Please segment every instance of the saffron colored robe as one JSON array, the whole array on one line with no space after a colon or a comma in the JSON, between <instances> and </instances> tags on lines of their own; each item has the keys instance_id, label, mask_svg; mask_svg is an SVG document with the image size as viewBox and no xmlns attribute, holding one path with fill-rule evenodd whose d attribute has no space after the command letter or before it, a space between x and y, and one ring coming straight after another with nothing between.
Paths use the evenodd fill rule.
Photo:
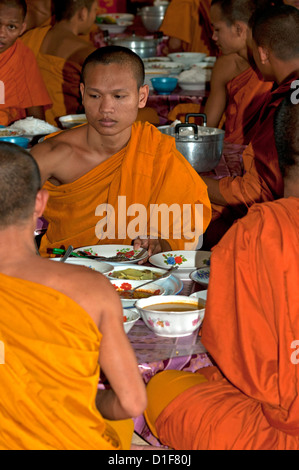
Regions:
<instances>
[{"instance_id":1,"label":"saffron colored robe","mask_svg":"<svg viewBox=\"0 0 299 470\"><path fill-rule=\"evenodd\" d=\"M75 62L67 61L63 58L41 53L40 49L46 35L51 28L51 25L44 26L32 29L22 36L22 40L34 53L53 104L52 108L46 111L46 121L55 126L59 124L58 118L68 114L76 114L82 111L79 85L80 85L81 66Z\"/></svg>"},{"instance_id":2,"label":"saffron colored robe","mask_svg":"<svg viewBox=\"0 0 299 470\"><path fill-rule=\"evenodd\" d=\"M274 123L274 115L277 108L290 89L290 85L294 78L288 78L282 83L270 94L265 104L256 127L256 131L250 143L245 149L243 153L243 160L244 172L243 176L231 177L222 178L219 182L219 189L222 195L230 206L238 216L242 216L246 214L249 207L256 202L265 202L283 197L283 181L278 163L278 157L275 143L273 123Z\"/></svg>"},{"instance_id":3,"label":"saffron colored robe","mask_svg":"<svg viewBox=\"0 0 299 470\"><path fill-rule=\"evenodd\" d=\"M1 431L0 436L0 450L115 450L121 448L119 436L116 431L118 423L121 430L125 422L113 422L113 427L102 418L95 405L99 376L98 358L102 335L86 311L70 298L51 288L32 282L0 274L0 340L1 344L0 387L1 391L0 410ZM125 419L126 423L133 434L133 422Z\"/></svg>"},{"instance_id":4,"label":"saffron colored robe","mask_svg":"<svg viewBox=\"0 0 299 470\"><path fill-rule=\"evenodd\" d=\"M254 205L246 216L233 226L212 252L210 280L202 336L202 341L221 371L211 376L208 382L193 386L173 400L160 414L155 424L161 441L175 449L242 450L299 450L299 378L298 374L299 304L299 198L289 198L267 203Z\"/></svg>"},{"instance_id":5,"label":"saffron colored robe","mask_svg":"<svg viewBox=\"0 0 299 470\"><path fill-rule=\"evenodd\" d=\"M218 51L212 38L213 33L210 21L210 12L211 0L172 0L169 5L162 23L160 29L166 36L178 38L183 42L183 48L184 52L203 52L213 56L217 55Z\"/></svg>"},{"instance_id":6,"label":"saffron colored robe","mask_svg":"<svg viewBox=\"0 0 299 470\"><path fill-rule=\"evenodd\" d=\"M1 91L0 98L0 125L7 126L13 122L26 117L26 109L31 107L42 106L46 111L51 105L51 101L34 55L30 49L24 45L19 38L9 49L0 54L0 87Z\"/></svg>"},{"instance_id":7,"label":"saffron colored robe","mask_svg":"<svg viewBox=\"0 0 299 470\"><path fill-rule=\"evenodd\" d=\"M49 222L48 230L42 239L40 250L42 254L51 253L51 248L71 245L75 247L107 243L130 244L135 237L128 230L142 236L150 235L168 240L173 250L178 249L196 249L198 238L207 229L211 216L211 209L206 186L200 177L183 156L177 151L174 138L163 134L149 123L134 122L131 138L126 148L114 155L74 182L56 187L48 181L44 186L49 192L49 200L43 217ZM166 226L165 231L160 223L156 222L153 214L158 205L167 212L162 218ZM168 210L174 204L178 210L168 224ZM203 218L195 216L196 205L203 205ZM184 213L183 205L189 205ZM193 242L193 248L188 246ZM195 235L191 236L190 229Z\"/></svg>"},{"instance_id":8,"label":"saffron colored robe","mask_svg":"<svg viewBox=\"0 0 299 470\"><path fill-rule=\"evenodd\" d=\"M227 85L227 92L229 99L225 112L225 140L230 143L244 145L249 144L256 130L256 126L260 112L263 107L272 88L274 82L265 82L259 72L250 67L230 81Z\"/></svg>"}]
</instances>

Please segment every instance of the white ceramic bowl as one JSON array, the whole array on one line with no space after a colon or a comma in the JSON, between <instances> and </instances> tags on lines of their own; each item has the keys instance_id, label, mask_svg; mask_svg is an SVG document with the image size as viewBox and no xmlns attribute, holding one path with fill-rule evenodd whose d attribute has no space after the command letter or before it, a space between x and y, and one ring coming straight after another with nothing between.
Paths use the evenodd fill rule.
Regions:
<instances>
[{"instance_id":1,"label":"white ceramic bowl","mask_svg":"<svg viewBox=\"0 0 299 470\"><path fill-rule=\"evenodd\" d=\"M104 31L108 31L110 35L111 34L120 34L124 32L127 28L127 27L132 25L134 23L130 21L124 21L116 24L105 24L103 23L98 25L101 30Z\"/></svg>"},{"instance_id":2,"label":"white ceramic bowl","mask_svg":"<svg viewBox=\"0 0 299 470\"><path fill-rule=\"evenodd\" d=\"M84 114L75 114L73 115L68 115L60 117L59 120L60 123L63 128L71 128L75 126L77 126L81 124L87 123L86 115Z\"/></svg>"},{"instance_id":3,"label":"white ceramic bowl","mask_svg":"<svg viewBox=\"0 0 299 470\"><path fill-rule=\"evenodd\" d=\"M101 19L110 18L115 21L118 24L124 21L134 21L135 16L133 15L135 14L123 13L104 13L96 16L98 20L97 23L99 25L104 23L100 23Z\"/></svg>"},{"instance_id":4,"label":"white ceramic bowl","mask_svg":"<svg viewBox=\"0 0 299 470\"><path fill-rule=\"evenodd\" d=\"M205 311L205 300L193 298L186 296L175 295L177 296L155 296L145 299L138 299L135 305L143 320L149 329L153 331L156 335L166 337L182 337L190 335L198 328L199 328L203 320ZM155 310L150 307L155 304L169 304L172 303L189 304L191 303L199 308L195 310L188 310L181 312L170 311L168 312Z\"/></svg>"},{"instance_id":5,"label":"white ceramic bowl","mask_svg":"<svg viewBox=\"0 0 299 470\"><path fill-rule=\"evenodd\" d=\"M206 82L200 82L196 83L192 82L187 82L179 81L178 83L179 87L183 90L190 91L204 91L206 88Z\"/></svg>"},{"instance_id":6,"label":"white ceramic bowl","mask_svg":"<svg viewBox=\"0 0 299 470\"><path fill-rule=\"evenodd\" d=\"M65 262L66 264L70 264L80 266L84 266L91 269L101 273L104 274L111 272L112 269L113 271L113 265L108 264L108 263L85 259L75 258L68 258ZM60 258L48 258L51 260L60 262Z\"/></svg>"},{"instance_id":7,"label":"white ceramic bowl","mask_svg":"<svg viewBox=\"0 0 299 470\"><path fill-rule=\"evenodd\" d=\"M206 53L186 52L175 52L177 53L172 53L168 54L168 56L172 61L179 62L185 64L185 66L191 66L200 62L205 58L207 54Z\"/></svg>"},{"instance_id":8,"label":"white ceramic bowl","mask_svg":"<svg viewBox=\"0 0 299 470\"><path fill-rule=\"evenodd\" d=\"M124 329L127 334L129 333L129 332L135 324L140 318L140 314L136 311L128 309L123 309L124 325Z\"/></svg>"},{"instance_id":9,"label":"white ceramic bowl","mask_svg":"<svg viewBox=\"0 0 299 470\"><path fill-rule=\"evenodd\" d=\"M111 284L114 286L119 293L138 287L142 284L144 284L144 281L137 281L115 280L110 280ZM141 291L150 292L150 296L163 296L165 293L165 289L159 285L153 282L143 287L141 287ZM129 308L135 306L137 298L121 298L123 308Z\"/></svg>"}]
</instances>

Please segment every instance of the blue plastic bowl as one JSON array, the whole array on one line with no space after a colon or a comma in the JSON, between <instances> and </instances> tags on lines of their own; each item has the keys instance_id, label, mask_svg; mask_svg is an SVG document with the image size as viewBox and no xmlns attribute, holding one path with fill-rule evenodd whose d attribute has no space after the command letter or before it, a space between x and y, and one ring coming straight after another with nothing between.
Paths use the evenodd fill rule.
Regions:
<instances>
[{"instance_id":1,"label":"blue plastic bowl","mask_svg":"<svg viewBox=\"0 0 299 470\"><path fill-rule=\"evenodd\" d=\"M153 87L157 92L159 94L168 94L172 92L176 87L178 82L178 79L174 77L155 77L151 79L151 80Z\"/></svg>"},{"instance_id":2,"label":"blue plastic bowl","mask_svg":"<svg viewBox=\"0 0 299 470\"><path fill-rule=\"evenodd\" d=\"M0 137L0 141L12 143L17 145L23 148L27 149L29 145L30 139L31 138L28 138L20 136L7 136L3 137Z\"/></svg>"}]
</instances>

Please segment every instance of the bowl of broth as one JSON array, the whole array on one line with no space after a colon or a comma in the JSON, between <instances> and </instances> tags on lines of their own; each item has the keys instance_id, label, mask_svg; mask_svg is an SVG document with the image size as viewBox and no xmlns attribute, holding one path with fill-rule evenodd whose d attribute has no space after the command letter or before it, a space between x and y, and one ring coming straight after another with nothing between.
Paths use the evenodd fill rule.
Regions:
<instances>
[{"instance_id":1,"label":"bowl of broth","mask_svg":"<svg viewBox=\"0 0 299 470\"><path fill-rule=\"evenodd\" d=\"M142 319L149 329L159 336L170 337L182 337L190 335L201 326L204 316L206 303L204 299L196 298L180 295L166 295L164 296L153 296L149 298L140 299L135 302L135 307L140 314Z\"/></svg>"}]
</instances>

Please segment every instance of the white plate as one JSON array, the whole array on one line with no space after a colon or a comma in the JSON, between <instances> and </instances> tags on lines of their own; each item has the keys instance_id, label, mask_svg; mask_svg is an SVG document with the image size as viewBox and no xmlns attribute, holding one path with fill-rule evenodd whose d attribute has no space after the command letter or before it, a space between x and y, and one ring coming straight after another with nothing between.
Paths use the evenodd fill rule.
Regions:
<instances>
[{"instance_id":1,"label":"white plate","mask_svg":"<svg viewBox=\"0 0 299 470\"><path fill-rule=\"evenodd\" d=\"M166 62L170 63L171 61L172 60L168 57L162 56L158 56L160 57L154 57L144 58L142 59L145 65L152 62Z\"/></svg>"},{"instance_id":2,"label":"white plate","mask_svg":"<svg viewBox=\"0 0 299 470\"><path fill-rule=\"evenodd\" d=\"M207 292L208 292L207 290L203 290L203 291L194 292L194 293L189 296L189 297L196 298L200 299L207 300Z\"/></svg>"},{"instance_id":3,"label":"white plate","mask_svg":"<svg viewBox=\"0 0 299 470\"><path fill-rule=\"evenodd\" d=\"M66 264L70 264L80 266L84 266L88 268L92 269L103 274L107 274L109 272L113 269L113 265L103 262L101 262L93 260L82 259L76 258L68 258L65 262ZM49 258L50 260L59 262L61 258Z\"/></svg>"},{"instance_id":4,"label":"white plate","mask_svg":"<svg viewBox=\"0 0 299 470\"><path fill-rule=\"evenodd\" d=\"M190 277L191 279L199 284L207 286L209 282L210 268L208 267L206 268L201 268L194 271L190 274Z\"/></svg>"},{"instance_id":5,"label":"white plate","mask_svg":"<svg viewBox=\"0 0 299 470\"><path fill-rule=\"evenodd\" d=\"M161 275L165 274L166 270L165 269L155 268L147 266L135 264L130 264L130 266L126 267L123 264L119 266L114 266L114 267L113 271L110 271L107 275L109 279L114 279L114 280L119 279L121 278L114 277L113 274L114 271L122 271L126 269L132 269L140 271L147 270L148 270L154 273L157 273L157 275ZM155 283L160 282L162 282L170 276L172 274L169 274L169 276L164 278L159 281L159 278L155 279L154 280ZM125 280L128 278L123 278L121 279ZM146 280L143 281L146 282Z\"/></svg>"},{"instance_id":6,"label":"white plate","mask_svg":"<svg viewBox=\"0 0 299 470\"><path fill-rule=\"evenodd\" d=\"M118 23L124 21L133 21L135 17L134 14L124 13L105 13L97 15L97 18L108 18L106 17L112 18ZM95 23L98 25L103 24L101 23Z\"/></svg>"},{"instance_id":7,"label":"white plate","mask_svg":"<svg viewBox=\"0 0 299 470\"><path fill-rule=\"evenodd\" d=\"M183 280L189 280L191 272L197 268L209 265L210 255L211 257L211 252L207 251L192 251L179 250L175 251L160 253L149 258L150 263L156 266L161 268L168 269L175 265L179 265L179 268L176 272L176 276Z\"/></svg>"},{"instance_id":8,"label":"white plate","mask_svg":"<svg viewBox=\"0 0 299 470\"><path fill-rule=\"evenodd\" d=\"M116 256L118 252L122 253L127 254L128 261L121 264L136 263L136 259L129 259L136 256L143 249L136 250L135 251L131 245L118 245L110 244L112 245L106 244L108 245L91 245L77 248L73 252L84 251L92 255L109 257ZM146 251L137 261L147 258L148 254Z\"/></svg>"}]
</instances>

